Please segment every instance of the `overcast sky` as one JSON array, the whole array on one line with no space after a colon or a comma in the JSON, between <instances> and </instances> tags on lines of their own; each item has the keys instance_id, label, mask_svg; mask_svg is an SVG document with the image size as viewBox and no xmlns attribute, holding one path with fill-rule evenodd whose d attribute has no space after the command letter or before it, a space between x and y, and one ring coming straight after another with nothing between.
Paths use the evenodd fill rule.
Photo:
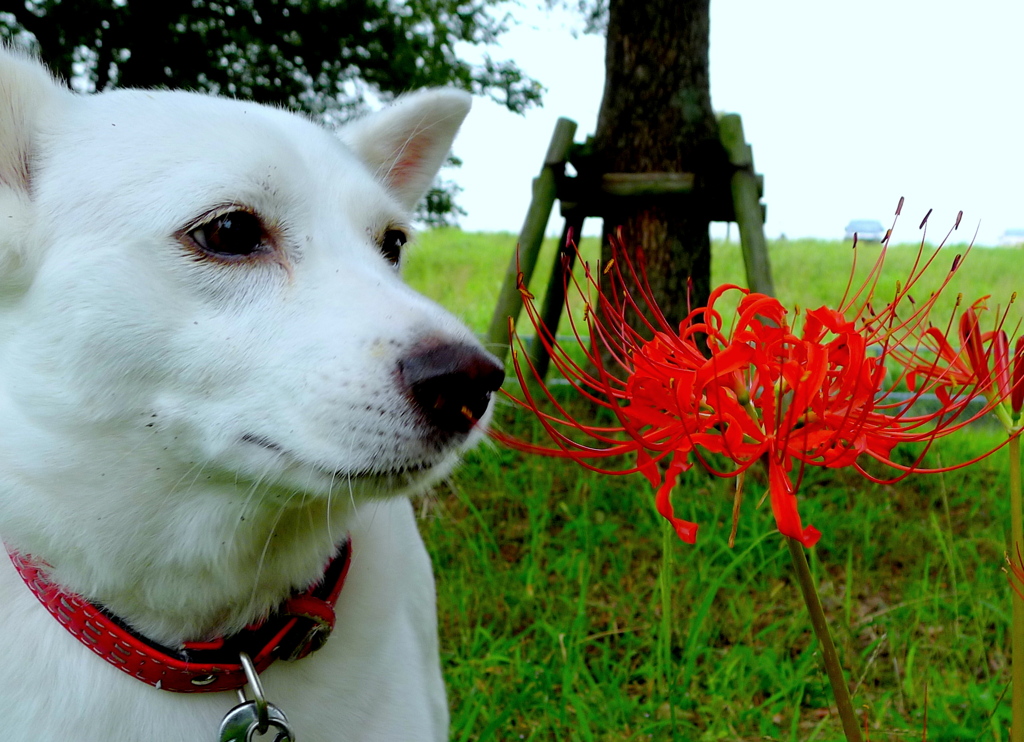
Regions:
<instances>
[{"instance_id":1,"label":"overcast sky","mask_svg":"<svg viewBox=\"0 0 1024 742\"><path fill-rule=\"evenodd\" d=\"M842 3L823 0L712 0L710 48L711 100L716 111L741 113L757 170L765 175L768 236L840 238L845 224L853 218L877 219L888 225L900 195L907 201L896 236L913 241L921 215L933 207L933 236L964 210L963 232L971 233L980 222L978 243L993 245L1005 228L1024 228L1024 6L1020 0L935 1L876 0ZM556 119L563 115L579 122L577 141L593 132L603 86L603 38L571 35L576 21L568 13L549 15L523 11L521 24L502 39L502 47L489 51L495 58L511 58L548 88L543 106L520 117L478 98L454 149L466 164L452 176L465 190L459 201L469 213L461 222L466 230L518 232L530 198L530 182L539 170Z\"/></svg>"}]
</instances>

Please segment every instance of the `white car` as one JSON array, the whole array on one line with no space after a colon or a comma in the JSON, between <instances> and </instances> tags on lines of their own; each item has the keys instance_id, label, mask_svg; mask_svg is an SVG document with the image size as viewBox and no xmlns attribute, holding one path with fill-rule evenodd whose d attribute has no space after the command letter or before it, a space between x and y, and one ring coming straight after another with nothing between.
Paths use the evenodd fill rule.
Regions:
<instances>
[{"instance_id":1,"label":"white car","mask_svg":"<svg viewBox=\"0 0 1024 742\"><path fill-rule=\"evenodd\" d=\"M876 220L852 220L845 228L844 240L853 240L855 233L858 241L865 242L881 242L885 236L886 230L882 223Z\"/></svg>"},{"instance_id":2,"label":"white car","mask_svg":"<svg viewBox=\"0 0 1024 742\"><path fill-rule=\"evenodd\" d=\"M1020 246L1024 245L1024 229L1020 228L1013 229L1006 229L997 242L999 246L1008 247Z\"/></svg>"}]
</instances>

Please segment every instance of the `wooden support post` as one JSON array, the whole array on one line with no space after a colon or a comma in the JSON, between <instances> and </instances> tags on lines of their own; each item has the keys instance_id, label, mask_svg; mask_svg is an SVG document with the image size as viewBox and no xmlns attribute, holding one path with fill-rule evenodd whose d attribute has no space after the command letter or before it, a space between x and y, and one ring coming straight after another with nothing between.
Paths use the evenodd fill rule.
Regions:
<instances>
[{"instance_id":1,"label":"wooden support post","mask_svg":"<svg viewBox=\"0 0 1024 742\"><path fill-rule=\"evenodd\" d=\"M556 337L562 313L565 308L566 286L576 258L576 245L580 239L584 216L580 210L565 214L565 223L545 295L541 314L543 329L538 331L530 348L531 361L536 371L537 378L545 379L550 361L550 356L543 342L544 332L551 338Z\"/></svg>"},{"instance_id":2,"label":"wooden support post","mask_svg":"<svg viewBox=\"0 0 1024 742\"><path fill-rule=\"evenodd\" d=\"M546 226L556 199L560 200L565 223L541 310L542 327L528 352L540 379L544 378L551 360L541 337L555 337L564 306L566 281L576 256L575 249L566 247L569 235L580 236L584 219L589 216L603 216L611 204L621 199L650 198L685 198L697 188L697 179L694 173L605 173L598 178L566 178L564 170L574 145L573 140L577 125L569 119L559 118L541 172L533 182L533 198L519 237L517 248L507 269L487 337L490 348L503 360L508 351L508 321L519 317L522 307L519 291L519 275L528 288L535 270ZM763 178L754 172L752 150L745 140L740 117L734 113L719 117L719 135L732 167L729 194L713 192L715 207L709 215L712 220L735 220L738 225L748 285L752 291L773 296L774 291L764 233Z\"/></svg>"},{"instance_id":3,"label":"wooden support post","mask_svg":"<svg viewBox=\"0 0 1024 742\"><path fill-rule=\"evenodd\" d=\"M728 114L720 117L718 122L720 139L729 156L730 162L736 169L731 178L731 189L736 221L738 226L748 285L750 290L774 297L774 290L764 233L764 212L760 200L763 186L758 175L754 172L752 150L745 140L740 115Z\"/></svg>"},{"instance_id":4,"label":"wooden support post","mask_svg":"<svg viewBox=\"0 0 1024 742\"><path fill-rule=\"evenodd\" d=\"M488 348L502 360L508 352L508 318L518 319L522 306L521 299L518 289L518 275L522 272L524 284L528 286L534 271L547 224L556 198L558 181L563 175L577 126L575 122L566 118L558 118L540 174L534 179L532 201L519 236L517 250L513 254L505 275L487 337Z\"/></svg>"},{"instance_id":5,"label":"wooden support post","mask_svg":"<svg viewBox=\"0 0 1024 742\"><path fill-rule=\"evenodd\" d=\"M693 173L651 172L649 173L607 173L602 176L600 189L603 194L628 197L678 195L691 193L694 189L696 177Z\"/></svg>"}]
</instances>

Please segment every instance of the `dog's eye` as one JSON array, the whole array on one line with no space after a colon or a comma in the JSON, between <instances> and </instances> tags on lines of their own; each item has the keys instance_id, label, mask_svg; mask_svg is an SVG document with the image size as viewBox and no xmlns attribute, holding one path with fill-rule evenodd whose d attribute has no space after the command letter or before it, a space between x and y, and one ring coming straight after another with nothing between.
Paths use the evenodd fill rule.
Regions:
<instances>
[{"instance_id":1,"label":"dog's eye","mask_svg":"<svg viewBox=\"0 0 1024 742\"><path fill-rule=\"evenodd\" d=\"M213 255L230 258L248 256L262 251L265 247L265 234L259 219L249 212L238 210L221 215L189 232L189 236L202 250Z\"/></svg>"},{"instance_id":2,"label":"dog's eye","mask_svg":"<svg viewBox=\"0 0 1024 742\"><path fill-rule=\"evenodd\" d=\"M408 238L404 231L392 229L385 232L380 247L382 255L393 265L398 265L401 257L402 248L406 243Z\"/></svg>"}]
</instances>

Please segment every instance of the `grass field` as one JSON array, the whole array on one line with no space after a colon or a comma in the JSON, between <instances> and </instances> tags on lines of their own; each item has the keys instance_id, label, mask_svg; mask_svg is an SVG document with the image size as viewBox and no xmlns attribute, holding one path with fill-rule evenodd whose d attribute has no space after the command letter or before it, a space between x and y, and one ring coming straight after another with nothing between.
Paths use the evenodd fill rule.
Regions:
<instances>
[{"instance_id":1,"label":"grass field","mask_svg":"<svg viewBox=\"0 0 1024 742\"><path fill-rule=\"evenodd\" d=\"M471 453L462 468L423 502L422 528L437 574L442 650L452 710L452 741L531 740L604 742L631 740L839 740L843 737L787 556L767 507L756 509L758 496L746 496L736 546L727 547L733 501L727 484L692 471L676 501L682 516L702 524L697 546L669 539L653 507L649 484L635 477L601 477L556 460L530 457L489 445ZM1009 723L1009 589L1002 568L1008 522L1004 452L969 468L945 475L915 476L895 486L872 485L842 470L810 470L801 489L801 514L825 534L808 556L870 740L1006 740ZM515 239L508 235L476 235L446 231L425 233L410 254L406 275L411 284L453 309L478 331L484 331ZM777 292L787 305L814 306L841 296L849 266L849 243L791 241L770 245ZM1005 305L1021 274L1024 252L975 249L953 290L970 297L991 292L994 304ZM969 458L999 442L998 428L982 428L933 448L931 463L946 464ZM715 245L714 281L742 281L736 245ZM504 403L494 425L525 438L540 436L528 415ZM890 283L904 273L910 248L892 250ZM671 587L666 600L658 589L663 576ZM941 257L946 271L956 249Z\"/></svg>"}]
</instances>

